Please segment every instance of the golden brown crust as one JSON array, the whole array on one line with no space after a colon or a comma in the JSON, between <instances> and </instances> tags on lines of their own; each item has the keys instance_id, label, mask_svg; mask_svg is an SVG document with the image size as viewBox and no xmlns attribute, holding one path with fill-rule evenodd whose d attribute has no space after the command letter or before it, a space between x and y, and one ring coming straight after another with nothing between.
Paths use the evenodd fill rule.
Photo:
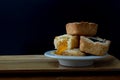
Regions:
<instances>
[{"instance_id":1,"label":"golden brown crust","mask_svg":"<svg viewBox=\"0 0 120 80\"><path fill-rule=\"evenodd\" d=\"M54 38L54 45L56 50L57 48L57 53L60 54L65 50L69 49L78 48L79 46L79 40L77 36L73 36L68 34L63 34L65 35L61 35Z\"/></svg>"},{"instance_id":2,"label":"golden brown crust","mask_svg":"<svg viewBox=\"0 0 120 80\"><path fill-rule=\"evenodd\" d=\"M94 23L82 22L74 22L72 23L67 23L66 26L66 30L67 34L75 35L84 36L92 36L96 35L97 31L98 25Z\"/></svg>"},{"instance_id":3,"label":"golden brown crust","mask_svg":"<svg viewBox=\"0 0 120 80\"><path fill-rule=\"evenodd\" d=\"M94 42L83 36L81 36L80 41L80 50L83 52L95 55L100 56L105 55L103 54L107 53L107 52L109 48L110 42L111 41L107 40L104 42L106 43Z\"/></svg>"},{"instance_id":4,"label":"golden brown crust","mask_svg":"<svg viewBox=\"0 0 120 80\"><path fill-rule=\"evenodd\" d=\"M74 36L67 34L63 34L65 35L61 35L54 38L54 41L55 49L57 49L60 43L61 42L66 40L68 44L67 48L68 47L67 49L71 49L79 47L79 43L78 45L79 40L78 36Z\"/></svg>"},{"instance_id":5,"label":"golden brown crust","mask_svg":"<svg viewBox=\"0 0 120 80\"><path fill-rule=\"evenodd\" d=\"M75 49L66 50L60 55L69 56L85 56L85 53L81 52L79 48L75 48Z\"/></svg>"}]
</instances>

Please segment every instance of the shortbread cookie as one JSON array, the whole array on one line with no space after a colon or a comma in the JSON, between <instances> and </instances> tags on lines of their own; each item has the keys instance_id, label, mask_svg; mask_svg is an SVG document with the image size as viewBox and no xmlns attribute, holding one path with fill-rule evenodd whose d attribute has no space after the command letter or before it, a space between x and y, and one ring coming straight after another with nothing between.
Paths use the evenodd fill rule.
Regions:
<instances>
[{"instance_id":1,"label":"shortbread cookie","mask_svg":"<svg viewBox=\"0 0 120 80\"><path fill-rule=\"evenodd\" d=\"M68 56L85 56L85 53L81 52L79 48L74 48L76 49L65 50L65 51L61 53L61 55Z\"/></svg>"},{"instance_id":2,"label":"shortbread cookie","mask_svg":"<svg viewBox=\"0 0 120 80\"><path fill-rule=\"evenodd\" d=\"M83 22L74 22L70 23L67 23L66 26L66 33L72 35L86 36L92 36L96 35L98 26L99 25L95 23Z\"/></svg>"}]
</instances>

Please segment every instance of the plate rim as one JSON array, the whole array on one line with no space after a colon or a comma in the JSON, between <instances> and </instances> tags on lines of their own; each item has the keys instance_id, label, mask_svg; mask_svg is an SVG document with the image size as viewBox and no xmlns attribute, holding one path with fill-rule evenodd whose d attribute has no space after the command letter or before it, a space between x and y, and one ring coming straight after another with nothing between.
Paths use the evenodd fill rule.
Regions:
<instances>
[{"instance_id":1,"label":"plate rim","mask_svg":"<svg viewBox=\"0 0 120 80\"><path fill-rule=\"evenodd\" d=\"M102 56L67 56L57 55L52 52L55 52L57 50L50 50L48 51L47 51L43 54L47 57L58 59L71 60L91 60L102 59L107 57L110 56L107 52L106 55Z\"/></svg>"}]
</instances>

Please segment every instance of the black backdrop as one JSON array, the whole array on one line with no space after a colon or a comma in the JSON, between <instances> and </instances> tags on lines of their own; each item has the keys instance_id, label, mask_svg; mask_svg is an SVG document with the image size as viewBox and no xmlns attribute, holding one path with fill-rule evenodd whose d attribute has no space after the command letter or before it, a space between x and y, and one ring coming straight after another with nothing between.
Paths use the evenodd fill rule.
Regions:
<instances>
[{"instance_id":1,"label":"black backdrop","mask_svg":"<svg viewBox=\"0 0 120 80\"><path fill-rule=\"evenodd\" d=\"M120 42L119 33L120 10L120 1L118 0L69 0L0 0L0 54L3 55L7 55L12 54L10 55L19 54L44 54L45 51L49 50L54 49L53 42L54 37L57 35L65 34L65 24L69 22L80 21L85 21L94 22L99 24L98 32L97 35L103 38L109 39L113 42L112 43L110 47L109 53L119 58L120 58L119 49Z\"/></svg>"}]
</instances>

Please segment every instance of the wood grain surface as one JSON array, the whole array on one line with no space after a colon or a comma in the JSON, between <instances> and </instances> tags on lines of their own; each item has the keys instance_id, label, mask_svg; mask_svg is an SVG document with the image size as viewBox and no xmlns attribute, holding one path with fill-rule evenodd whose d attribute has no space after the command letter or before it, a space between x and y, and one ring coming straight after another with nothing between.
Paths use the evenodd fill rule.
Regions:
<instances>
[{"instance_id":1,"label":"wood grain surface","mask_svg":"<svg viewBox=\"0 0 120 80\"><path fill-rule=\"evenodd\" d=\"M43 55L15 55L13 56L0 56L0 80L22 80L20 79L25 80L49 80L81 80L101 80L118 80L120 77L120 72L119 74L120 68L120 60L119 60L113 56L110 56L103 60L96 60L93 65L84 67L68 67L60 65L56 59L46 57Z\"/></svg>"},{"instance_id":2,"label":"wood grain surface","mask_svg":"<svg viewBox=\"0 0 120 80\"><path fill-rule=\"evenodd\" d=\"M1 71L5 70L4 71L8 70L12 71L13 70L31 70L46 71L59 71L57 72L62 71L102 71L100 70L104 71L108 71L112 70L113 71L120 70L120 60L119 60L116 58L112 56L107 57L106 59L100 60L96 60L93 65L84 67L68 67L60 65L56 59L46 57L43 55L21 55L17 56L18 55L14 56L0 56L0 71Z\"/></svg>"}]
</instances>

